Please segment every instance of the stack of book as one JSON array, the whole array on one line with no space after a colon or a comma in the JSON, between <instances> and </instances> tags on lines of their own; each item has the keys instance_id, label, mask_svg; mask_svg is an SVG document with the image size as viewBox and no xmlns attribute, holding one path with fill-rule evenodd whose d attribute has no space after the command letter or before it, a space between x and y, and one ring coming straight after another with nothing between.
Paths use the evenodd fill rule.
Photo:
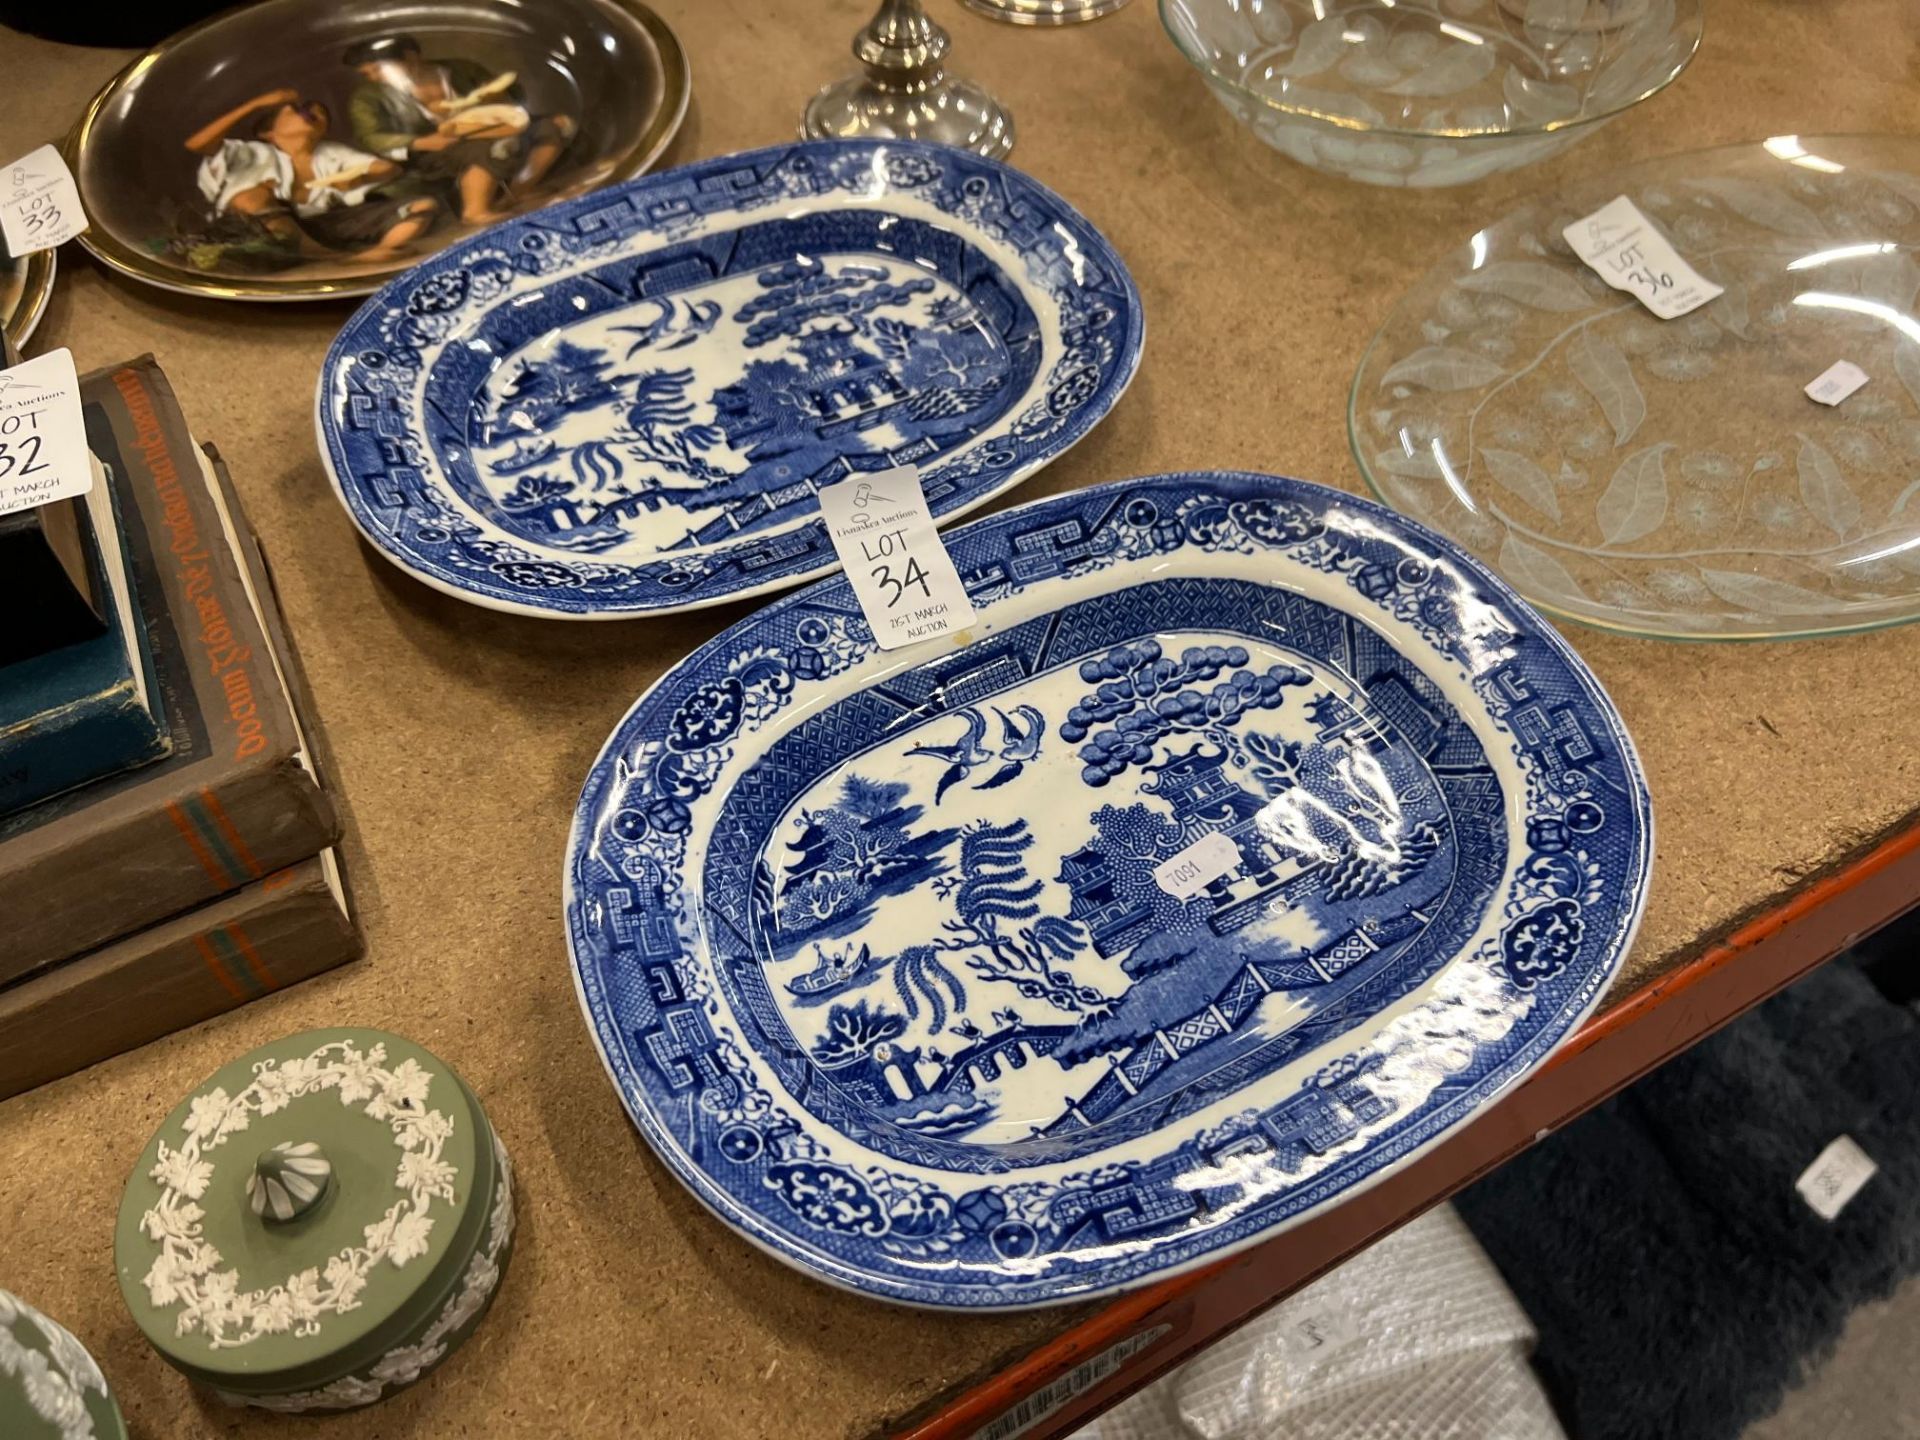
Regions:
<instances>
[{"instance_id":1,"label":"stack of book","mask_svg":"<svg viewBox=\"0 0 1920 1440\"><path fill-rule=\"evenodd\" d=\"M84 663L98 667L88 704L110 709L119 727L48 740L49 712L0 727L0 1018L0 1098L30 1088L355 958L361 949L335 847L340 825L325 783L319 734L264 560L216 451L196 444L161 369L148 357L83 377L81 391L99 498L88 497L100 579L109 582L116 557L125 564L124 596L102 585L103 636L0 668L0 710L25 708L26 682L51 695ZM118 644L118 661L79 652Z\"/></svg>"}]
</instances>

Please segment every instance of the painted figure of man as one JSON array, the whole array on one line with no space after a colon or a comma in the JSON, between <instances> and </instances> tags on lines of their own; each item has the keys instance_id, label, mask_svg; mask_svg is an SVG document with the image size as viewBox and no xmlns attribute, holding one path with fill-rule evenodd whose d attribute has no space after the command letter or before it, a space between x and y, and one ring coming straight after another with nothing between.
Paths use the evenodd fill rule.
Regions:
<instances>
[{"instance_id":1,"label":"painted figure of man","mask_svg":"<svg viewBox=\"0 0 1920 1440\"><path fill-rule=\"evenodd\" d=\"M349 257L362 262L383 262L404 253L433 227L443 213L441 203L430 195L399 193L389 188L403 173L398 163L327 137L330 117L324 104L302 101L296 90L285 88L260 94L215 118L185 140L186 149L203 157L197 171L198 188L216 213L244 216L298 255L309 258Z\"/></svg>"},{"instance_id":2,"label":"painted figure of man","mask_svg":"<svg viewBox=\"0 0 1920 1440\"><path fill-rule=\"evenodd\" d=\"M390 35L357 43L346 50L342 59L362 76L348 103L352 129L359 146L407 167L409 175L444 187L462 222L488 224L511 214L511 202L539 188L577 132L577 121L568 115L533 116L524 106L513 71L496 73L469 58L426 59L413 36Z\"/></svg>"}]
</instances>

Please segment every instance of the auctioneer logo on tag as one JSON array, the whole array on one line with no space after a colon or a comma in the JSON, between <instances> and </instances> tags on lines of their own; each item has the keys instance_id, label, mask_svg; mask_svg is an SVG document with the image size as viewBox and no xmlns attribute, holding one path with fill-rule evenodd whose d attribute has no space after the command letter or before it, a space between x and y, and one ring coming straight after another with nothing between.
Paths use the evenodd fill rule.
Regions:
<instances>
[{"instance_id":1,"label":"auctioneer logo on tag","mask_svg":"<svg viewBox=\"0 0 1920 1440\"><path fill-rule=\"evenodd\" d=\"M60 348L0 373L0 515L87 493L93 486L93 466L86 440L76 372L70 352Z\"/></svg>"},{"instance_id":2,"label":"auctioneer logo on tag","mask_svg":"<svg viewBox=\"0 0 1920 1440\"><path fill-rule=\"evenodd\" d=\"M890 650L962 629L974 622L974 608L935 527L915 466L904 466L873 474L853 476L819 492L819 502L833 543L878 646Z\"/></svg>"}]
</instances>

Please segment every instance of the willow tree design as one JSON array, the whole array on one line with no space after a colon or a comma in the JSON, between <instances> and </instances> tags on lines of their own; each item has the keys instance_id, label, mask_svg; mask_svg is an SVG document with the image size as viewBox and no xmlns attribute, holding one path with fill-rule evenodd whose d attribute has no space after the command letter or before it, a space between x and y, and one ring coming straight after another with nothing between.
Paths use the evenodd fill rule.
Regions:
<instances>
[{"instance_id":1,"label":"willow tree design","mask_svg":"<svg viewBox=\"0 0 1920 1440\"><path fill-rule=\"evenodd\" d=\"M1077 923L1057 916L1043 916L1038 902L1044 882L1029 875L1023 857L1034 841L1024 820L1002 825L977 822L962 828L957 871L933 879L934 894L952 903L956 917L941 922L942 934L930 942L906 946L887 963L894 988L910 1021L927 1010L931 1032L938 1035L968 1004L967 978L1010 984L1025 998L1043 1000L1067 1014L1101 1013L1112 999L1097 987L1080 982L1066 967L1087 946L1085 932ZM971 976L964 978L949 961L961 961Z\"/></svg>"},{"instance_id":2,"label":"willow tree design","mask_svg":"<svg viewBox=\"0 0 1920 1440\"><path fill-rule=\"evenodd\" d=\"M935 950L963 954L968 967L982 979L1010 983L1026 998L1044 1000L1069 1014L1102 1010L1111 998L1096 987L1080 983L1063 966L1072 961L1087 944L1083 927L1059 916L1041 916L1042 880L1030 878L1022 855L1034 844L1024 819L1003 825L976 823L963 829L959 873L934 881L936 893L953 900L958 919L942 922L948 935L935 942Z\"/></svg>"},{"instance_id":3,"label":"willow tree design","mask_svg":"<svg viewBox=\"0 0 1920 1440\"><path fill-rule=\"evenodd\" d=\"M792 519L811 507L814 489L837 478L859 457L903 451L919 462L969 435L1009 400L1009 352L970 300L910 266L872 260L801 258L719 282L718 298L661 297L642 324L583 324L549 349L515 358L488 400L477 402L475 445L494 475L516 477L499 503L519 525L571 550L600 551L643 529L666 545L704 544ZM686 517L682 533L646 519L664 510Z\"/></svg>"}]
</instances>

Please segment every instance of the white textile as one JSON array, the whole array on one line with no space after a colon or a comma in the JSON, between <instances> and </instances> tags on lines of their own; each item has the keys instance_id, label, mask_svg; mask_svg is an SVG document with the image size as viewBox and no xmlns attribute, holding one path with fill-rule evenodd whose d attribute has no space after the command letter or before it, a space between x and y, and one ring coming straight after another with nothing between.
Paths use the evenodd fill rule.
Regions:
<instances>
[{"instance_id":1,"label":"white textile","mask_svg":"<svg viewBox=\"0 0 1920 1440\"><path fill-rule=\"evenodd\" d=\"M273 195L282 201L292 199L296 180L291 158L280 149L263 141L226 139L220 149L202 160L196 177L200 191L218 213L226 212L235 196L262 184L268 185ZM320 141L313 150L313 175L316 180L369 165L377 157L342 142ZM335 187L315 186L293 206L299 215L316 215L334 207L359 205L376 182L370 180L364 184Z\"/></svg>"},{"instance_id":2,"label":"white textile","mask_svg":"<svg viewBox=\"0 0 1920 1440\"><path fill-rule=\"evenodd\" d=\"M1441 1207L1417 1219L1221 1341L1079 1432L1073 1440L1567 1440L1526 1358L1536 1335L1505 1282L1451 1207Z\"/></svg>"}]
</instances>

